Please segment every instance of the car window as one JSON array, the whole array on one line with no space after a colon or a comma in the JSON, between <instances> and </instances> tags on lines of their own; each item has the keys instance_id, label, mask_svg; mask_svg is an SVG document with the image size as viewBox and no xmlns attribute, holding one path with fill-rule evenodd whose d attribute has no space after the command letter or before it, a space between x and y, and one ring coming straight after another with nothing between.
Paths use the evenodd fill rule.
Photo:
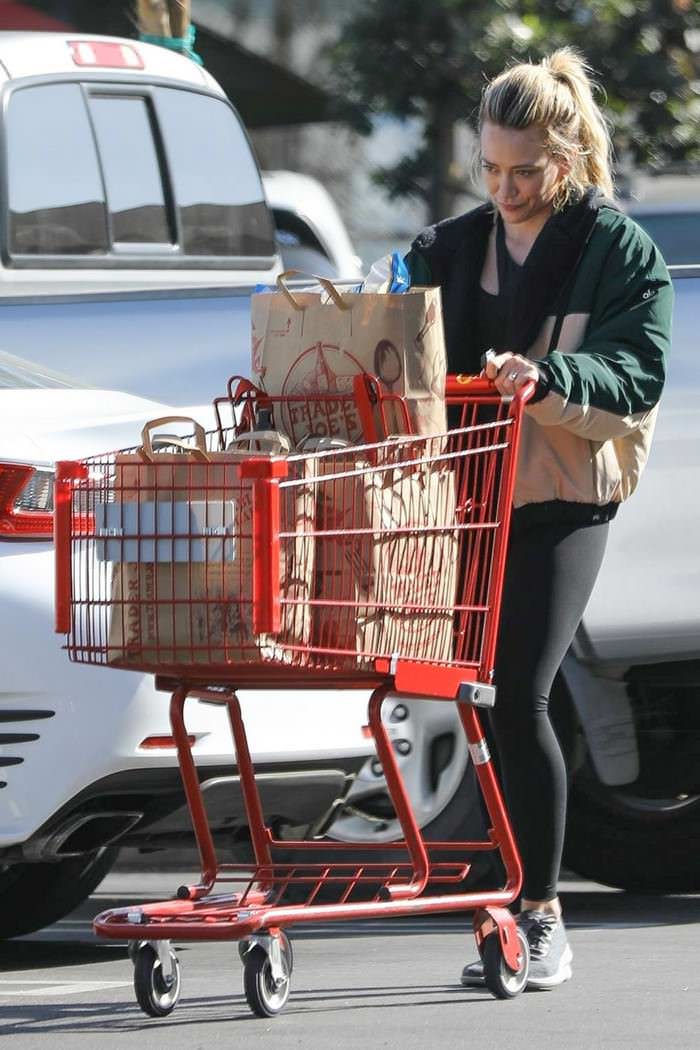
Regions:
<instances>
[{"instance_id":1,"label":"car window","mask_svg":"<svg viewBox=\"0 0 700 1050\"><path fill-rule=\"evenodd\" d=\"M633 214L635 221L647 231L659 248L668 265L695 265L700 263L700 211L689 210L682 212L666 212Z\"/></svg>"},{"instance_id":2,"label":"car window","mask_svg":"<svg viewBox=\"0 0 700 1050\"><path fill-rule=\"evenodd\" d=\"M184 252L194 255L225 256L272 256L275 251L273 224L264 197L261 179L246 137L232 110L224 101L195 93L160 87L155 93L158 119L161 127L178 210Z\"/></svg>"},{"instance_id":3,"label":"car window","mask_svg":"<svg viewBox=\"0 0 700 1050\"><path fill-rule=\"evenodd\" d=\"M233 374L250 375L250 290L207 289L112 295L91 295L61 299L43 298L30 303L0 301L0 328L3 350L17 357L31 360L37 368L54 370L79 377L81 384L100 389L115 389L174 405L206 404L225 391L227 378Z\"/></svg>"},{"instance_id":4,"label":"car window","mask_svg":"<svg viewBox=\"0 0 700 1050\"><path fill-rule=\"evenodd\" d=\"M89 256L96 266L134 265L133 256L140 252L148 256L148 266L163 265L210 266L212 259L228 260L214 266L249 267L252 260L271 260L276 251L273 225L255 160L243 128L226 101L186 89L145 86L125 92L92 84L56 83L14 89L9 98L6 125L9 191L9 249L18 266L35 266L34 256Z\"/></svg>"},{"instance_id":5,"label":"car window","mask_svg":"<svg viewBox=\"0 0 700 1050\"><path fill-rule=\"evenodd\" d=\"M105 253L108 245L104 196L95 145L81 89L76 83L33 87L14 91L10 99L6 118L9 197L9 247L13 254L45 255Z\"/></svg>"},{"instance_id":6,"label":"car window","mask_svg":"<svg viewBox=\"0 0 700 1050\"><path fill-rule=\"evenodd\" d=\"M110 95L102 97L92 96L89 102L103 168L112 227L112 238L116 246L172 243L175 239L169 225L166 210L162 172L156 151L149 102L144 98Z\"/></svg>"},{"instance_id":7,"label":"car window","mask_svg":"<svg viewBox=\"0 0 700 1050\"><path fill-rule=\"evenodd\" d=\"M325 277L334 278L338 276L337 270L315 233L301 217L285 209L273 208L277 245L285 269L297 269L303 272Z\"/></svg>"}]
</instances>

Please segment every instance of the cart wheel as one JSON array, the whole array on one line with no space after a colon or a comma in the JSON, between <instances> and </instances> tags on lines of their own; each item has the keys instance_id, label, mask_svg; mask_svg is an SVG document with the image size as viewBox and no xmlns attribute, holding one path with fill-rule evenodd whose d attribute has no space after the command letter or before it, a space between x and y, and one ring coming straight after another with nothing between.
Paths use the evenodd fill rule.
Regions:
<instances>
[{"instance_id":1,"label":"cart wheel","mask_svg":"<svg viewBox=\"0 0 700 1050\"><path fill-rule=\"evenodd\" d=\"M292 943L284 931L280 931L281 951L286 957L288 971L288 975L291 976L294 965L294 955ZM238 951L240 959L244 964L248 953L255 943L245 939L238 942Z\"/></svg>"},{"instance_id":2,"label":"cart wheel","mask_svg":"<svg viewBox=\"0 0 700 1050\"><path fill-rule=\"evenodd\" d=\"M129 958L133 965L135 965L136 958L139 951L147 942L143 941L129 941L127 947L127 953Z\"/></svg>"},{"instance_id":3,"label":"cart wheel","mask_svg":"<svg viewBox=\"0 0 700 1050\"><path fill-rule=\"evenodd\" d=\"M520 950L523 959L523 963L519 972L514 973L506 963L497 931L492 932L485 938L482 948L482 958L484 969L484 979L487 987L496 998L503 999L514 998L522 992L527 982L529 962L529 947L525 934L518 927L517 932Z\"/></svg>"},{"instance_id":4,"label":"cart wheel","mask_svg":"<svg viewBox=\"0 0 700 1050\"><path fill-rule=\"evenodd\" d=\"M143 1012L152 1017L165 1017L174 1009L179 997L181 986L179 961L175 952L171 948L170 955L173 969L172 976L163 977L161 964L158 954L150 943L140 944L134 956L134 986L137 1002Z\"/></svg>"},{"instance_id":5,"label":"cart wheel","mask_svg":"<svg viewBox=\"0 0 700 1050\"><path fill-rule=\"evenodd\" d=\"M253 1013L259 1017L273 1017L283 1009L287 1002L290 992L290 978L289 957L284 949L281 954L283 977L279 983L273 979L270 959L260 944L254 944L246 954L244 961L244 990L247 1002Z\"/></svg>"}]
</instances>

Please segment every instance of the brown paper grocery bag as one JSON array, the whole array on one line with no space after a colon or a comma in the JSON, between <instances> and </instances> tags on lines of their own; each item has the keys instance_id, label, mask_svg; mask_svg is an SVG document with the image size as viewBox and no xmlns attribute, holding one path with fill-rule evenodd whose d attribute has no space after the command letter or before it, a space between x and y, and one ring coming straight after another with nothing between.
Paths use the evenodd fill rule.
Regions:
<instances>
[{"instance_id":1,"label":"brown paper grocery bag","mask_svg":"<svg viewBox=\"0 0 700 1050\"><path fill-rule=\"evenodd\" d=\"M446 425L444 398L446 360L439 288L413 288L404 294L344 293L322 278L325 294L290 290L285 282L292 270L278 278L279 292L254 294L252 298L252 380L269 394L302 399L308 394L339 394L337 410L314 413L313 406L282 405L283 430L293 432L284 411L307 411L306 427L308 435L338 437L357 442L364 438L359 418L340 397L352 393L353 376L364 373L376 375L385 391L406 398L413 433L424 434L445 433ZM299 420L295 420L295 438L299 439Z\"/></svg>"},{"instance_id":2,"label":"brown paper grocery bag","mask_svg":"<svg viewBox=\"0 0 700 1050\"><path fill-rule=\"evenodd\" d=\"M115 467L115 502L105 519L120 522L127 539L106 538L103 542L116 552L104 559L113 562L109 636L109 661L154 666L227 663L274 659L292 663L302 660L311 634L309 601L313 576L313 540L309 537L313 492L296 485L282 500L282 529L287 535L280 543L282 609L281 631L273 637L254 633L252 600L253 552L252 482L240 478L236 467L252 453L240 447L214 453L205 451L203 430L193 423L196 446L190 450L154 452L149 439L150 429L179 416L147 423L142 450L117 455ZM283 451L281 443L265 452L259 451L270 435L253 435L257 456ZM203 516L202 534L194 537L187 516ZM178 533L177 520L185 515L186 527Z\"/></svg>"},{"instance_id":3,"label":"brown paper grocery bag","mask_svg":"<svg viewBox=\"0 0 700 1050\"><path fill-rule=\"evenodd\" d=\"M376 657L396 656L439 662L452 659L458 544L455 523L456 507L454 473L441 462L404 466L406 460L426 458L426 441L419 441L415 456L405 451L397 453L396 445L380 446L372 462L363 458L365 451L350 449L315 461L316 493L315 507L316 531L312 629L313 648L358 657L359 664L369 666Z\"/></svg>"},{"instance_id":4,"label":"brown paper grocery bag","mask_svg":"<svg viewBox=\"0 0 700 1050\"><path fill-rule=\"evenodd\" d=\"M369 464L365 459L358 459L358 453L349 449L329 456L311 457L306 461L306 474L315 491L314 508L315 523L314 578L312 622L312 644L315 651L353 656L365 651L365 636L381 616L381 611L372 604L373 537L369 532L370 520L367 514L366 491L368 480L365 470ZM348 444L341 439L311 438L304 445L305 450L313 448L322 453Z\"/></svg>"},{"instance_id":5,"label":"brown paper grocery bag","mask_svg":"<svg viewBox=\"0 0 700 1050\"><path fill-rule=\"evenodd\" d=\"M422 464L411 468L395 468L366 487L367 515L376 538L372 546L372 590L374 599L382 605L382 616L373 620L371 635L364 634L367 649L382 655L442 662L452 660L454 611L456 595L458 538L455 530L456 500L453 472L437 464Z\"/></svg>"}]
</instances>

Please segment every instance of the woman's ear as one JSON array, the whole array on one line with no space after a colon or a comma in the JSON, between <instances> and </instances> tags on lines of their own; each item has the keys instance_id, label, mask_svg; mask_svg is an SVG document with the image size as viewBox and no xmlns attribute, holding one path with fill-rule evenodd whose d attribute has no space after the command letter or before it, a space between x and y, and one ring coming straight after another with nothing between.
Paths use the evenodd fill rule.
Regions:
<instances>
[{"instance_id":1,"label":"woman's ear","mask_svg":"<svg viewBox=\"0 0 700 1050\"><path fill-rule=\"evenodd\" d=\"M557 179L557 183L564 182L570 174L573 166L572 163L571 158L562 156L557 156L552 158L557 168L558 175Z\"/></svg>"}]
</instances>

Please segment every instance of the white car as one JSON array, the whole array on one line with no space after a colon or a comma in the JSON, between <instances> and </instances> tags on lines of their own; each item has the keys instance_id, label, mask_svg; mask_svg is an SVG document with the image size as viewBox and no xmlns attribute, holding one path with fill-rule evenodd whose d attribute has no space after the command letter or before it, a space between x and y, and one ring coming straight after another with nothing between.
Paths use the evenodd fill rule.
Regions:
<instances>
[{"instance_id":1,"label":"white car","mask_svg":"<svg viewBox=\"0 0 700 1050\"><path fill-rule=\"evenodd\" d=\"M256 283L270 283L281 268L260 176L237 116L210 75L186 58L133 41L54 34L0 34L0 91L7 166L2 175L0 294L0 629L4 651L0 694L0 938L28 932L61 917L87 895L113 862L117 842L148 848L192 842L168 720L168 696L155 691L152 676L70 664L53 627L52 477L54 461L136 444L143 422L176 409L207 421L207 406L231 373L249 371L249 296ZM371 749L361 730L366 715L364 694L261 692L241 696L267 816L274 826L316 824L328 815ZM223 711L193 699L188 706L188 722L217 840L227 848L246 835L232 746Z\"/></svg>"},{"instance_id":2,"label":"white car","mask_svg":"<svg viewBox=\"0 0 700 1050\"><path fill-rule=\"evenodd\" d=\"M306 273L340 280L357 281L363 277L362 262L356 253L338 208L326 188L317 180L305 174L287 171L263 171L263 183L267 200L273 215L278 246L285 269L296 269Z\"/></svg>"}]
</instances>

